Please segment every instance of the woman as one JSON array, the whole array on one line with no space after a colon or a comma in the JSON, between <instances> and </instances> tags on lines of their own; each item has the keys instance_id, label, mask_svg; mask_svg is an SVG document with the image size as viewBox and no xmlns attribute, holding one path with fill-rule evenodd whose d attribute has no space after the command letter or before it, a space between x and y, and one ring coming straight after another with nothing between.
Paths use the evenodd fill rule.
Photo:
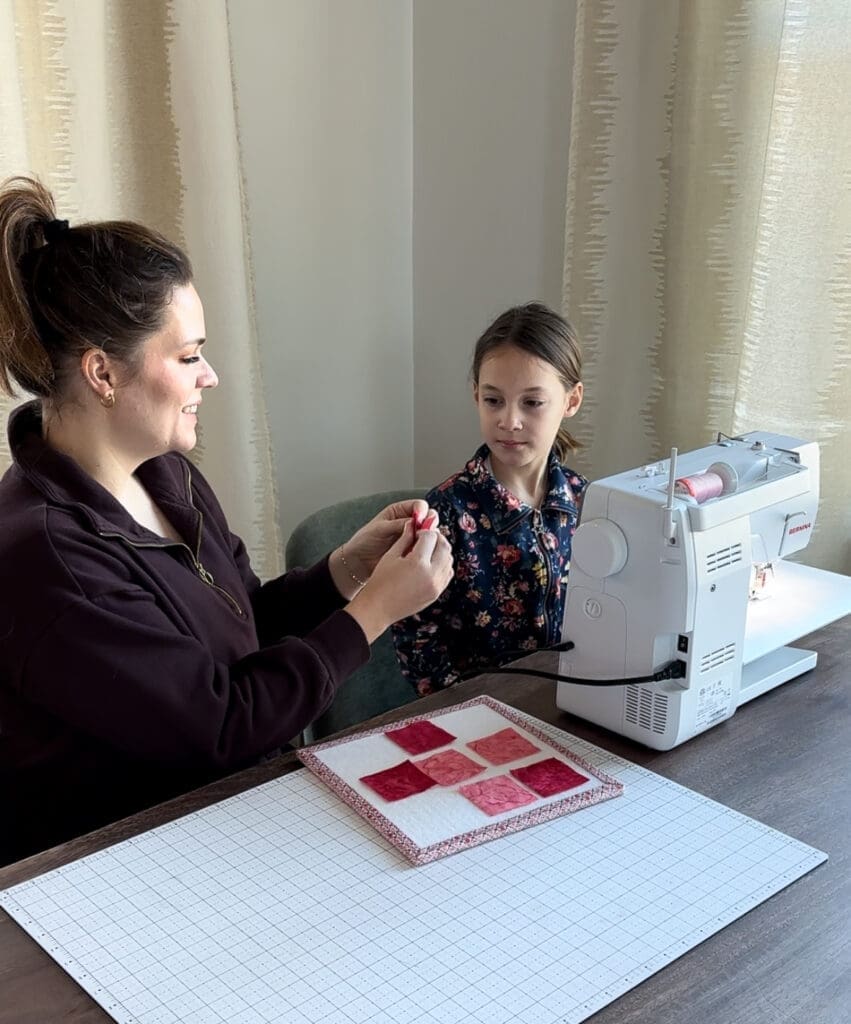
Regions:
<instances>
[{"instance_id":1,"label":"woman","mask_svg":"<svg viewBox=\"0 0 851 1024\"><path fill-rule=\"evenodd\" d=\"M208 484L184 456L195 446L199 408L218 377L204 356L205 323L186 254L157 234L125 221L71 226L57 219L51 194L35 180L19 178L0 186L0 385L10 394L16 383L39 397L10 416L9 439L14 464L0 482L0 823L0 861L28 854L237 769L277 750L324 710L345 678L369 658L369 644L393 622L430 604L446 586L452 573L450 547L435 528L414 532L411 516L424 517L428 505L414 500L389 507L319 564L261 585Z\"/></svg>"}]
</instances>

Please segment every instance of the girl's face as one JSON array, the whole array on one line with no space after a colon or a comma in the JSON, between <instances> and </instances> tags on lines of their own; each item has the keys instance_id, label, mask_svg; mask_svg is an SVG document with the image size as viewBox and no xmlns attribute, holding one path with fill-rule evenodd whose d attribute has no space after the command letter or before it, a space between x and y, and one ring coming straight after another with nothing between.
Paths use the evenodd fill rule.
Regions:
<instances>
[{"instance_id":1,"label":"girl's face","mask_svg":"<svg viewBox=\"0 0 851 1024\"><path fill-rule=\"evenodd\" d=\"M537 468L548 458L562 420L575 414L582 401L582 384L578 383L570 390L565 388L559 375L552 365L507 343L494 351L481 362L478 381L474 388L474 396L478 409L482 435L494 458L507 467L518 469Z\"/></svg>"}]
</instances>

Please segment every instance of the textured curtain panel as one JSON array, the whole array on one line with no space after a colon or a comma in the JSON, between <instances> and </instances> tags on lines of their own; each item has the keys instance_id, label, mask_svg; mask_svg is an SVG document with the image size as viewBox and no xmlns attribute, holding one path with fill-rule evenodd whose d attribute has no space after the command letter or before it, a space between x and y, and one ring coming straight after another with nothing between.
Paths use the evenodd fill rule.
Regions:
<instances>
[{"instance_id":1,"label":"textured curtain panel","mask_svg":"<svg viewBox=\"0 0 851 1024\"><path fill-rule=\"evenodd\" d=\"M216 488L235 530L244 537L260 576L277 575L281 561L270 448L253 315L251 268L247 241L225 1L215 0L0 0L0 177L35 172L53 189L61 216L71 219L131 218L155 227L187 247L195 268L197 285L205 307L208 342L205 352L220 376L220 386L206 397L200 430L201 441L193 456ZM4 434L0 459L3 469L9 457ZM4 417L12 403L0 402Z\"/></svg>"},{"instance_id":2,"label":"textured curtain panel","mask_svg":"<svg viewBox=\"0 0 851 1024\"><path fill-rule=\"evenodd\" d=\"M710 442L718 430L733 434L759 428L817 440L821 447L821 504L818 528L805 560L835 570L851 571L851 80L851 3L840 0L579 0L577 16L566 226L564 305L584 340L587 361L584 436L592 476L615 472L666 454L673 444L684 450Z\"/></svg>"}]
</instances>

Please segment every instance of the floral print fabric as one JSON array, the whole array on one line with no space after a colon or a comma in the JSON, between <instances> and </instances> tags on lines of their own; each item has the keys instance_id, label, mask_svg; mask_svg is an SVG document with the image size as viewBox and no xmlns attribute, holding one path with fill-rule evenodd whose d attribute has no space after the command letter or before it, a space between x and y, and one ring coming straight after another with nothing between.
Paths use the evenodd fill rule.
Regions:
<instances>
[{"instance_id":1,"label":"floral print fabric","mask_svg":"<svg viewBox=\"0 0 851 1024\"><path fill-rule=\"evenodd\" d=\"M539 511L522 502L495 479L488 466L489 448L483 444L462 471L430 491L425 500L440 513L441 530L452 545L456 575L440 599L423 611L395 625L392 632L401 671L421 696L452 685L467 673L493 668L522 654L557 643L560 638L572 537L577 525L582 497L589 481L560 465L554 454L550 456L547 494Z\"/></svg>"}]
</instances>

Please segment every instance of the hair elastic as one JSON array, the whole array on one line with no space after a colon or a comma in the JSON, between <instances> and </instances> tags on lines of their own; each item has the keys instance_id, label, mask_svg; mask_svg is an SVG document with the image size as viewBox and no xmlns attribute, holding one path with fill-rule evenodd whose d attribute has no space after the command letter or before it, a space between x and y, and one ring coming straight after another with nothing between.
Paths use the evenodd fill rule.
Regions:
<instances>
[{"instance_id":1,"label":"hair elastic","mask_svg":"<svg viewBox=\"0 0 851 1024\"><path fill-rule=\"evenodd\" d=\"M55 219L44 225L43 230L46 245L55 242L69 229L69 220Z\"/></svg>"}]
</instances>

